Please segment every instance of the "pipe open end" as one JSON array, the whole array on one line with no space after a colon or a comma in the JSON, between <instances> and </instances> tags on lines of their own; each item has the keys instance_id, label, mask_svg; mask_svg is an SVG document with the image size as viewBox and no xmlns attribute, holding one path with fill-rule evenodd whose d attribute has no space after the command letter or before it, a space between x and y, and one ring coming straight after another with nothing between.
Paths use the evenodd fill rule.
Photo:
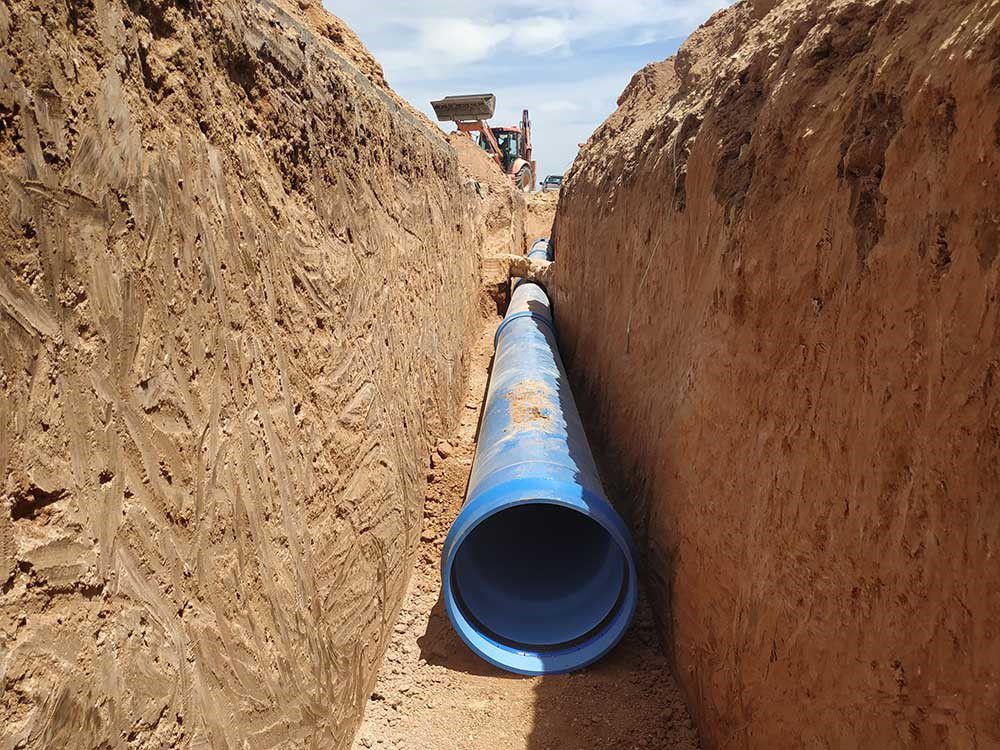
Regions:
<instances>
[{"instance_id":1,"label":"pipe open end","mask_svg":"<svg viewBox=\"0 0 1000 750\"><path fill-rule=\"evenodd\" d=\"M546 655L584 647L589 640L607 640L601 636L611 622L630 619L634 585L628 553L599 521L575 508L548 502L524 502L512 505L484 518L469 531L455 552L451 569L451 597L469 628L474 629L478 637L521 654L535 654L544 663ZM618 616L627 608L624 618Z\"/></svg>"}]
</instances>

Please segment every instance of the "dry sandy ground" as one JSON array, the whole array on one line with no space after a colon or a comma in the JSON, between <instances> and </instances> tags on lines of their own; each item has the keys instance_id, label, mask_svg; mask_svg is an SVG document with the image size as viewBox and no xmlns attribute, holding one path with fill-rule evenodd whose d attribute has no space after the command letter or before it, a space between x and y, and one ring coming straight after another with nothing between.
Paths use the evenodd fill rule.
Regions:
<instances>
[{"instance_id":1,"label":"dry sandy ground","mask_svg":"<svg viewBox=\"0 0 1000 750\"><path fill-rule=\"evenodd\" d=\"M559 192L538 193L530 194L527 198L527 213L525 227L529 247L536 240L540 238L546 238L550 236L559 197Z\"/></svg>"},{"instance_id":2,"label":"dry sandy ground","mask_svg":"<svg viewBox=\"0 0 1000 750\"><path fill-rule=\"evenodd\" d=\"M420 533L426 454L455 423L462 404L465 341L478 325L478 251L483 245L480 201L439 130L387 91L380 68L346 27L314 5L257 0L166 2L11 0L0 7L0 748L343 748L352 741L404 593Z\"/></svg>"},{"instance_id":3,"label":"dry sandy ground","mask_svg":"<svg viewBox=\"0 0 1000 750\"><path fill-rule=\"evenodd\" d=\"M466 181L473 182L478 199L475 219L477 226L482 226L485 234L481 250L487 255L499 252L507 252L526 243L525 228L527 209L525 195L514 188L510 178L504 174L496 163L466 134L456 132L448 135L448 141L457 154L461 170Z\"/></svg>"},{"instance_id":4,"label":"dry sandy ground","mask_svg":"<svg viewBox=\"0 0 1000 750\"><path fill-rule=\"evenodd\" d=\"M499 670L475 657L452 630L440 599L439 559L448 528L462 505L473 456L481 404L486 391L494 331L499 318L488 320L472 350L464 413L450 441L440 444L428 471L423 530L416 566L377 684L368 703L353 749L394 748L405 750L577 750L581 748L662 748L697 749L697 736L660 649L648 610L644 607L633 628L619 647L600 663L580 673L542 678L519 677Z\"/></svg>"}]
</instances>

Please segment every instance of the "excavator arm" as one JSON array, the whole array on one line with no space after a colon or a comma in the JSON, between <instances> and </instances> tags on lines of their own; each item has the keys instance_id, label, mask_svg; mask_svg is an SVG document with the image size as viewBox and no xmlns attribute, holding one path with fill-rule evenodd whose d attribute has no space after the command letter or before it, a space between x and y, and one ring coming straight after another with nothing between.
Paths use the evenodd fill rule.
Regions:
<instances>
[{"instance_id":1,"label":"excavator arm","mask_svg":"<svg viewBox=\"0 0 1000 750\"><path fill-rule=\"evenodd\" d=\"M476 122L456 122L456 125L461 132L468 133L478 132L482 134L489 147L490 154L496 160L498 164L502 166L502 152L496 139L492 131L484 121L481 120Z\"/></svg>"}]
</instances>

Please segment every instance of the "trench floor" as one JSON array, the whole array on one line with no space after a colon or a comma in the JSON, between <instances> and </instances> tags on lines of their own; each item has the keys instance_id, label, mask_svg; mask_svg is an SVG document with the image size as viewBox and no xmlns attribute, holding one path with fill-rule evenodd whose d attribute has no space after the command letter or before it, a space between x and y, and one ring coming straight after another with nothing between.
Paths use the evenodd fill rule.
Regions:
<instances>
[{"instance_id":1,"label":"trench floor","mask_svg":"<svg viewBox=\"0 0 1000 750\"><path fill-rule=\"evenodd\" d=\"M402 750L580 750L593 748L694 750L700 743L658 642L649 611L643 602L629 633L614 651L597 664L575 674L531 678L512 675L490 665L472 654L451 628L440 597L439 558L450 525L461 507L474 454L477 427L492 357L492 337L499 319L485 321L473 347L463 414L455 433L434 452L426 489L423 531L415 569L374 690L366 706L364 719L353 746L354 750L395 748Z\"/></svg>"}]
</instances>

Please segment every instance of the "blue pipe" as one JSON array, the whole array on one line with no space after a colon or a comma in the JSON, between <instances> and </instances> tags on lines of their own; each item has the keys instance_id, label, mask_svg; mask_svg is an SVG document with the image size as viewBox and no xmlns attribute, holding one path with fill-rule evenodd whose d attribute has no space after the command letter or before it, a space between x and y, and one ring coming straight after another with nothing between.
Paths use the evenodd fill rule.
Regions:
<instances>
[{"instance_id":1,"label":"blue pipe","mask_svg":"<svg viewBox=\"0 0 1000 750\"><path fill-rule=\"evenodd\" d=\"M638 600L634 547L626 526L605 496L558 351L549 300L540 285L525 281L515 290L506 316L496 332L494 363L465 504L446 538L442 559L442 586L446 610L456 631L473 651L492 664L515 673L534 675L574 671L601 658L623 637Z\"/></svg>"},{"instance_id":2,"label":"blue pipe","mask_svg":"<svg viewBox=\"0 0 1000 750\"><path fill-rule=\"evenodd\" d=\"M527 255L528 258L550 261L554 260L552 249L548 238L542 238L535 241L532 246Z\"/></svg>"},{"instance_id":3,"label":"blue pipe","mask_svg":"<svg viewBox=\"0 0 1000 750\"><path fill-rule=\"evenodd\" d=\"M543 260L552 262L554 259L554 253L551 244L547 238L542 238L535 241L532 246L527 255L529 259ZM516 290L525 279L518 277L513 280L511 290Z\"/></svg>"}]
</instances>

